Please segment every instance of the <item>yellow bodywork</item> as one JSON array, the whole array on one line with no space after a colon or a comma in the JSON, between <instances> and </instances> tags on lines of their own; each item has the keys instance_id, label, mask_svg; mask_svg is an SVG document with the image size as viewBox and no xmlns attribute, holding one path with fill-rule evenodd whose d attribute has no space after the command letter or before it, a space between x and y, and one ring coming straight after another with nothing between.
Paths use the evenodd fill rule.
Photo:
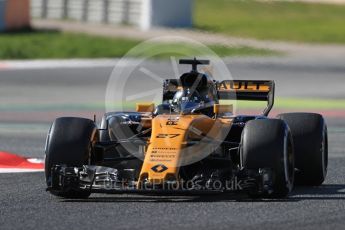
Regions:
<instances>
[{"instance_id":1,"label":"yellow bodywork","mask_svg":"<svg viewBox=\"0 0 345 230\"><path fill-rule=\"evenodd\" d=\"M138 187L143 180L153 184L160 184L167 180L179 181L178 177L180 166L185 165L204 158L224 139L228 132L231 125L231 118L211 118L204 115L196 115L158 115L152 119L152 132L151 137L147 146L146 152L139 178Z\"/></svg>"}]
</instances>

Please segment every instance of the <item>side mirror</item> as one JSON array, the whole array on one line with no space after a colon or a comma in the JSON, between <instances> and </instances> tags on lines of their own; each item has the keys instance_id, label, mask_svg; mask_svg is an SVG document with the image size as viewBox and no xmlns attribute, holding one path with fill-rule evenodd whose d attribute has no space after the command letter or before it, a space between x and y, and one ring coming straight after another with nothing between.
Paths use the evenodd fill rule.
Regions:
<instances>
[{"instance_id":1,"label":"side mirror","mask_svg":"<svg viewBox=\"0 0 345 230\"><path fill-rule=\"evenodd\" d=\"M136 110L137 112L148 113L153 113L155 108L155 104L153 103L137 103L136 106Z\"/></svg>"},{"instance_id":2,"label":"side mirror","mask_svg":"<svg viewBox=\"0 0 345 230\"><path fill-rule=\"evenodd\" d=\"M223 105L219 104L214 104L214 109L213 107L214 112L216 115L229 113L233 113L233 105L231 104L226 105L222 104Z\"/></svg>"}]
</instances>

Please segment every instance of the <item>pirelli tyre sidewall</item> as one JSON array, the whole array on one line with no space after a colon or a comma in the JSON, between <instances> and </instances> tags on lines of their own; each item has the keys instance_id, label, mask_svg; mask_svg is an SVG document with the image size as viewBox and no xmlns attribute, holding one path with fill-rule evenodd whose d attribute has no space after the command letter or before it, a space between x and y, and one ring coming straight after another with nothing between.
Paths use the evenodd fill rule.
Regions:
<instances>
[{"instance_id":1,"label":"pirelli tyre sidewall","mask_svg":"<svg viewBox=\"0 0 345 230\"><path fill-rule=\"evenodd\" d=\"M97 127L93 121L85 118L63 117L55 120L51 127L47 137L45 152L46 153L45 164L45 173L47 185L50 186L51 180L51 170L54 165L63 165L73 167L80 167L83 165L91 164L94 158L92 144L99 140L99 133ZM66 197L80 197L84 198L89 196L90 192L76 193L71 191L67 193L55 192L51 192L55 195Z\"/></svg>"},{"instance_id":2,"label":"pirelli tyre sidewall","mask_svg":"<svg viewBox=\"0 0 345 230\"><path fill-rule=\"evenodd\" d=\"M296 170L296 179L295 181L297 185L312 186L317 186L322 184L326 177L328 164L328 146L327 125L322 115L313 113L286 113L276 116L280 119L284 120L290 128L293 137L295 154L296 158L295 162Z\"/></svg>"},{"instance_id":3,"label":"pirelli tyre sidewall","mask_svg":"<svg viewBox=\"0 0 345 230\"><path fill-rule=\"evenodd\" d=\"M273 190L273 194L263 194L259 195L254 192L249 193L250 196L254 196L256 197L261 196L275 198L284 198L292 191L294 182L294 157L292 137L289 129L287 125L284 121L276 119L261 119L259 120L253 120L248 122L243 130L241 144L241 164L244 169L257 170L265 168L271 169L273 173L273 182L272 186Z\"/></svg>"}]
</instances>

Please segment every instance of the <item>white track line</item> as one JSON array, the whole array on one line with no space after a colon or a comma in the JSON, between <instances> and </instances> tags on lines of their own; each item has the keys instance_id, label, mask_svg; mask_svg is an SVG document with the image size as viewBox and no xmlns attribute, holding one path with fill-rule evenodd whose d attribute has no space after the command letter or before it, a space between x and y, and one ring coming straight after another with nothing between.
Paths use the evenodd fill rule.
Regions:
<instances>
[{"instance_id":1,"label":"white track line","mask_svg":"<svg viewBox=\"0 0 345 230\"><path fill-rule=\"evenodd\" d=\"M0 168L0 174L7 173L25 173L38 172L42 172L45 170L43 169L30 169L14 168Z\"/></svg>"},{"instance_id":2,"label":"white track line","mask_svg":"<svg viewBox=\"0 0 345 230\"><path fill-rule=\"evenodd\" d=\"M94 60L84 59L86 60L78 59L73 59L69 60L39 60L17 61L0 61L0 69L2 70L21 69L45 69L68 68L80 68L85 67L83 68L105 67L114 67L117 62L117 60L111 59L98 59Z\"/></svg>"},{"instance_id":3,"label":"white track line","mask_svg":"<svg viewBox=\"0 0 345 230\"><path fill-rule=\"evenodd\" d=\"M28 60L0 61L0 70L6 70L29 69L27 70L34 69L46 69L67 68L87 68L106 67L110 67L108 68L115 67L120 59L57 59L55 60ZM129 66L136 61L129 59L125 62L121 62L121 65Z\"/></svg>"}]
</instances>

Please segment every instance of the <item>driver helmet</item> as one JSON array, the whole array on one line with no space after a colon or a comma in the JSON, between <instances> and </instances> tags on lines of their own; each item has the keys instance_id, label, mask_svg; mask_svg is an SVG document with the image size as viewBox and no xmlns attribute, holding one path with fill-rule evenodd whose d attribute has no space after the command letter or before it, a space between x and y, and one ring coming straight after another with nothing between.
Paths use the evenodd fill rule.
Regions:
<instances>
[{"instance_id":1,"label":"driver helmet","mask_svg":"<svg viewBox=\"0 0 345 230\"><path fill-rule=\"evenodd\" d=\"M196 91L192 93L191 92L189 88L188 89L182 90L176 92L173 98L173 104L177 104L183 102L194 102L199 103L201 102L199 94Z\"/></svg>"},{"instance_id":2,"label":"driver helmet","mask_svg":"<svg viewBox=\"0 0 345 230\"><path fill-rule=\"evenodd\" d=\"M189 88L182 90L176 92L173 98L172 103L173 107L176 112L185 112L199 107L202 102L200 96L200 95L197 91L191 92Z\"/></svg>"}]
</instances>

